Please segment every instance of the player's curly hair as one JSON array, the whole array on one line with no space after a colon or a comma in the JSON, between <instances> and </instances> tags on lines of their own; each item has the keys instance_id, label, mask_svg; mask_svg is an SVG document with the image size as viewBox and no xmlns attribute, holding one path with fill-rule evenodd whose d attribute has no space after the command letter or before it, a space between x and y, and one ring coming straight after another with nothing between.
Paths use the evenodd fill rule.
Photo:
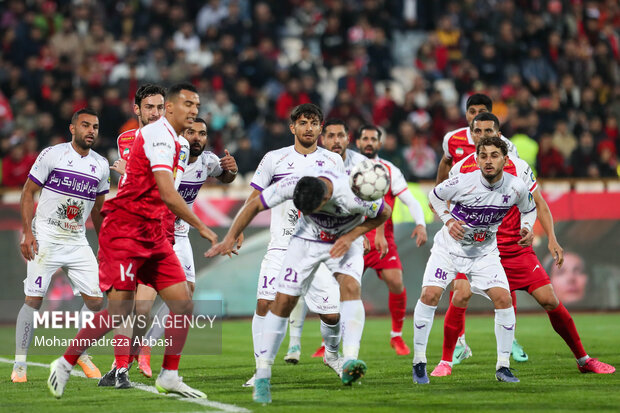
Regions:
<instances>
[{"instance_id":1,"label":"player's curly hair","mask_svg":"<svg viewBox=\"0 0 620 413\"><path fill-rule=\"evenodd\" d=\"M292 125L302 116L306 117L308 119L317 119L321 124L323 121L323 112L318 106L311 103L307 103L296 106L292 111L290 117Z\"/></svg>"},{"instance_id":2,"label":"player's curly hair","mask_svg":"<svg viewBox=\"0 0 620 413\"><path fill-rule=\"evenodd\" d=\"M164 87L151 83L147 83L140 86L136 92L134 99L134 103L140 108L142 100L148 97L158 95L162 95L165 100L166 94L166 90Z\"/></svg>"},{"instance_id":3,"label":"player's curly hair","mask_svg":"<svg viewBox=\"0 0 620 413\"><path fill-rule=\"evenodd\" d=\"M315 211L319 206L323 200L324 196L327 191L327 187L323 181L316 177L304 176L297 183L294 190L293 201L296 208L304 214L309 214Z\"/></svg>"},{"instance_id":4,"label":"player's curly hair","mask_svg":"<svg viewBox=\"0 0 620 413\"><path fill-rule=\"evenodd\" d=\"M480 139L476 147L476 154L480 154L480 148L484 146L495 146L500 149L504 157L508 154L508 148L506 143L498 136L490 137L487 136Z\"/></svg>"}]
</instances>

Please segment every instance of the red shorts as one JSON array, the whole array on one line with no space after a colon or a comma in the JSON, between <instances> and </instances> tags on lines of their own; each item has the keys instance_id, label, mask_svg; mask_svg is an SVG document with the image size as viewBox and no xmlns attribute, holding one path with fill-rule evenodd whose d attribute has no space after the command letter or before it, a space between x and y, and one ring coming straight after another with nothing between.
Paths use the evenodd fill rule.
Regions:
<instances>
[{"instance_id":1,"label":"red shorts","mask_svg":"<svg viewBox=\"0 0 620 413\"><path fill-rule=\"evenodd\" d=\"M99 279L101 291L108 291L113 287L118 290L136 291L137 283L145 284L159 291L172 285L182 282L186 282L186 276L170 242L166 238L166 233L159 222L141 220L132 215L117 210L110 213L104 218L99 237Z\"/></svg>"},{"instance_id":2,"label":"red shorts","mask_svg":"<svg viewBox=\"0 0 620 413\"><path fill-rule=\"evenodd\" d=\"M550 279L533 250L529 248L517 255L503 256L500 253L501 263L505 270L511 291L518 290L526 290L530 294L538 288L551 283Z\"/></svg>"},{"instance_id":3,"label":"red shorts","mask_svg":"<svg viewBox=\"0 0 620 413\"><path fill-rule=\"evenodd\" d=\"M402 272L402 264L398 252L397 247L393 240L387 238L388 244L388 253L381 260L379 251L373 248L364 257L364 271L368 268L374 268L378 276L381 277L381 271L385 269L400 269Z\"/></svg>"}]
</instances>

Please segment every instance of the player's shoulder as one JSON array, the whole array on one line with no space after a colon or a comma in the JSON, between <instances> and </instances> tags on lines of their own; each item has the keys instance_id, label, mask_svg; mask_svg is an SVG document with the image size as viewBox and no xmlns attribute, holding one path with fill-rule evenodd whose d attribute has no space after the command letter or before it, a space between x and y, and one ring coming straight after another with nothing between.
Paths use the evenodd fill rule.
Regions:
<instances>
[{"instance_id":1,"label":"player's shoulder","mask_svg":"<svg viewBox=\"0 0 620 413\"><path fill-rule=\"evenodd\" d=\"M356 151L351 149L346 149L346 151L347 159L351 159L353 165L354 165L368 159L367 157Z\"/></svg>"},{"instance_id":2,"label":"player's shoulder","mask_svg":"<svg viewBox=\"0 0 620 413\"><path fill-rule=\"evenodd\" d=\"M89 154L94 160L100 163L105 163L107 166L108 162L107 158L97 152L92 149L90 149Z\"/></svg>"},{"instance_id":3,"label":"player's shoulder","mask_svg":"<svg viewBox=\"0 0 620 413\"><path fill-rule=\"evenodd\" d=\"M475 171L479 169L476 159L475 152L462 159L453 166L452 170L456 173L470 173Z\"/></svg>"},{"instance_id":4,"label":"player's shoulder","mask_svg":"<svg viewBox=\"0 0 620 413\"><path fill-rule=\"evenodd\" d=\"M217 155L210 151L205 151L201 154L200 159L202 160L203 164L206 164L219 163L220 159Z\"/></svg>"},{"instance_id":5,"label":"player's shoulder","mask_svg":"<svg viewBox=\"0 0 620 413\"><path fill-rule=\"evenodd\" d=\"M467 127L463 127L448 132L444 135L444 139L443 139L446 143L452 139L456 140L467 141L467 133L469 128Z\"/></svg>"},{"instance_id":6,"label":"player's shoulder","mask_svg":"<svg viewBox=\"0 0 620 413\"><path fill-rule=\"evenodd\" d=\"M117 139L118 144L122 143L132 141L134 140L137 134L138 129L131 129L126 131L125 131L120 134Z\"/></svg>"},{"instance_id":7,"label":"player's shoulder","mask_svg":"<svg viewBox=\"0 0 620 413\"><path fill-rule=\"evenodd\" d=\"M335 163L342 163L342 157L338 154L321 147L317 147L317 153L319 156L323 156Z\"/></svg>"}]
</instances>

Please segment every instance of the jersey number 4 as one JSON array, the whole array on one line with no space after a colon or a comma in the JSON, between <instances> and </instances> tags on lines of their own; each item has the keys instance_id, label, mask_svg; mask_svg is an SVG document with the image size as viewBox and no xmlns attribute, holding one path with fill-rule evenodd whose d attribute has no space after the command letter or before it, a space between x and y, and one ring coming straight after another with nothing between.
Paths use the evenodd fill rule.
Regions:
<instances>
[{"instance_id":1,"label":"jersey number 4","mask_svg":"<svg viewBox=\"0 0 620 413\"><path fill-rule=\"evenodd\" d=\"M125 270L124 266L120 263L120 273L121 281L125 282L128 277L133 283L134 279L134 275L135 274L131 273L133 263L130 263L127 269Z\"/></svg>"}]
</instances>

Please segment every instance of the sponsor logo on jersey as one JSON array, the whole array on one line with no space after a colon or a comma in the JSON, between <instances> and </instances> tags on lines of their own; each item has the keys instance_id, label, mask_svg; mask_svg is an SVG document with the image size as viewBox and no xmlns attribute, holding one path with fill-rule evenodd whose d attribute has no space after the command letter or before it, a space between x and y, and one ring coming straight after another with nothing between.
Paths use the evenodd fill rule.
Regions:
<instances>
[{"instance_id":1,"label":"sponsor logo on jersey","mask_svg":"<svg viewBox=\"0 0 620 413\"><path fill-rule=\"evenodd\" d=\"M460 156L464 154L464 149L462 147L458 147L455 151L456 155L459 155Z\"/></svg>"},{"instance_id":2,"label":"sponsor logo on jersey","mask_svg":"<svg viewBox=\"0 0 620 413\"><path fill-rule=\"evenodd\" d=\"M473 237L474 241L478 242L482 242L485 241L486 237L486 231L482 231L484 232L474 232Z\"/></svg>"},{"instance_id":3,"label":"sponsor logo on jersey","mask_svg":"<svg viewBox=\"0 0 620 413\"><path fill-rule=\"evenodd\" d=\"M84 207L84 201L68 198L66 202L58 206L57 210L57 214L58 218L62 219L67 218L70 220L74 220L79 221L82 219Z\"/></svg>"},{"instance_id":4,"label":"sponsor logo on jersey","mask_svg":"<svg viewBox=\"0 0 620 413\"><path fill-rule=\"evenodd\" d=\"M129 149L128 147L123 150L123 155L128 155L130 151L130 147Z\"/></svg>"}]
</instances>

